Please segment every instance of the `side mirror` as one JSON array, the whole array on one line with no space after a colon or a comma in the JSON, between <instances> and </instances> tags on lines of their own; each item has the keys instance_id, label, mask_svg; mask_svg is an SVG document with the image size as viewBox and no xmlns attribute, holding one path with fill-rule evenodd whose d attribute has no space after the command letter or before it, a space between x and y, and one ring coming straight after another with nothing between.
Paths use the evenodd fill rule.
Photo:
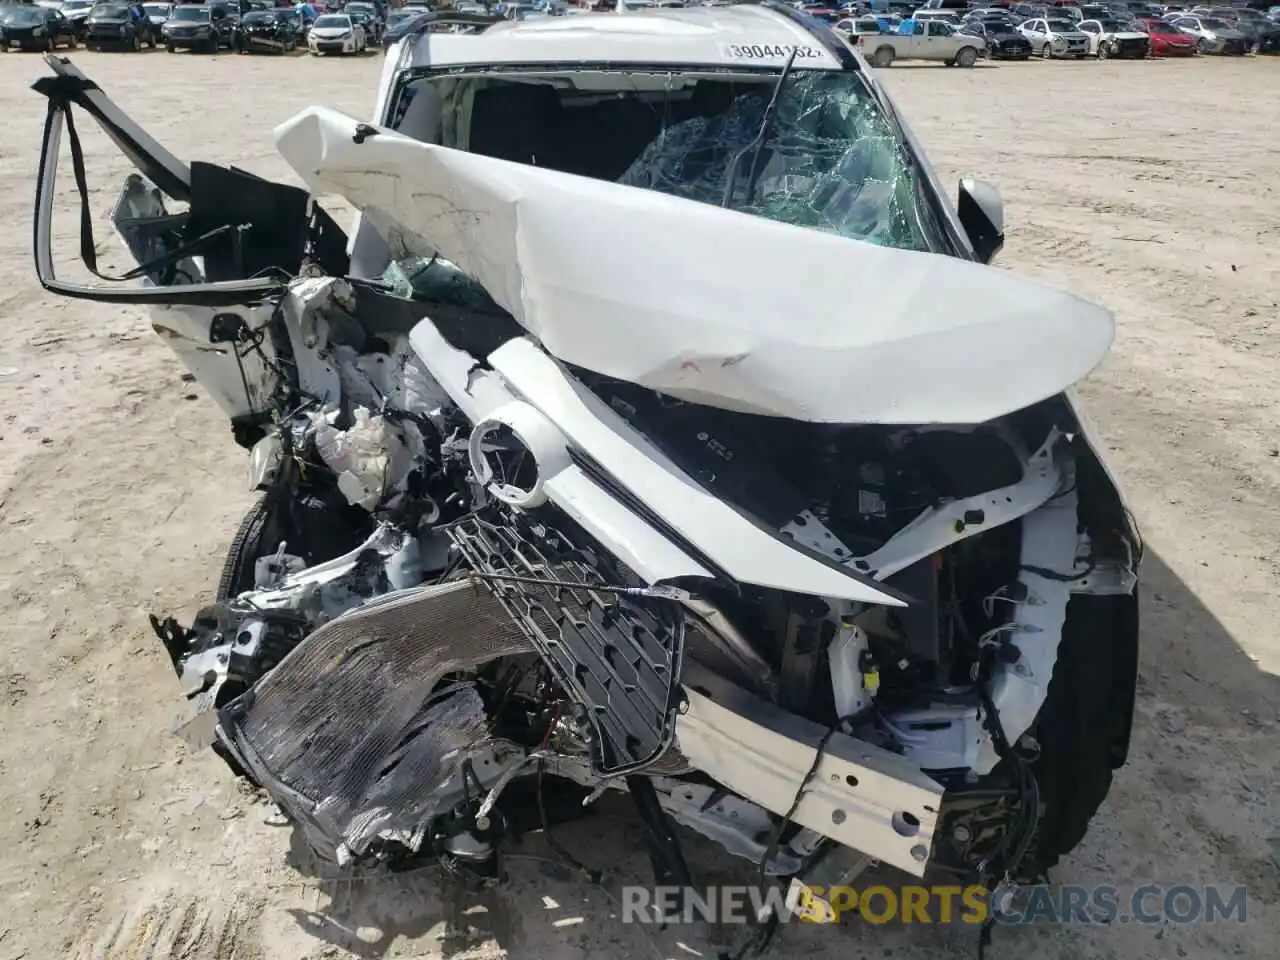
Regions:
<instances>
[{"instance_id":1,"label":"side mirror","mask_svg":"<svg viewBox=\"0 0 1280 960\"><path fill-rule=\"evenodd\" d=\"M979 261L985 264L990 263L1003 246L1003 202L997 188L988 182L972 178L962 178L959 184L957 214Z\"/></svg>"},{"instance_id":2,"label":"side mirror","mask_svg":"<svg viewBox=\"0 0 1280 960\"><path fill-rule=\"evenodd\" d=\"M48 102L35 202L34 253L38 278L45 290L71 298L114 303L185 305L216 307L259 302L281 293L307 257L321 263L326 272L342 277L347 271L344 233L304 190L212 164L182 162L142 130L68 60L50 55L46 59L55 76L41 78L33 86ZM96 122L138 172L128 177L111 215L112 226L139 265L118 278L105 275L98 270L84 157L72 113L77 108ZM54 266L52 228L59 152L64 133L70 149L73 178L80 201L80 255L87 269L106 283L86 285L58 279Z\"/></svg>"}]
</instances>

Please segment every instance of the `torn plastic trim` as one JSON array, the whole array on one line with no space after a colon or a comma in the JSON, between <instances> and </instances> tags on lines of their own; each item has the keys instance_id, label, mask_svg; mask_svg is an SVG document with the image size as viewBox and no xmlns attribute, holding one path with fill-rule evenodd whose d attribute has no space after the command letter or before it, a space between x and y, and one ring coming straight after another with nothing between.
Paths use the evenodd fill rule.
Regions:
<instances>
[{"instance_id":1,"label":"torn plastic trim","mask_svg":"<svg viewBox=\"0 0 1280 960\"><path fill-rule=\"evenodd\" d=\"M540 478L545 495L649 585L685 578L711 579L714 574L611 494L576 465L557 462L557 469ZM409 342L432 376L473 424L481 424L518 400L499 374L483 369L472 355L451 345L430 320L422 320L409 332Z\"/></svg>"},{"instance_id":2,"label":"torn plastic trim","mask_svg":"<svg viewBox=\"0 0 1280 960\"><path fill-rule=\"evenodd\" d=\"M902 607L906 603L896 592L797 544L789 543L706 491L604 404L570 378L552 358L522 337L509 341L489 356L489 363L531 404L543 412L588 458L734 580L797 593Z\"/></svg>"},{"instance_id":3,"label":"torn plastic trim","mask_svg":"<svg viewBox=\"0 0 1280 960\"><path fill-rule=\"evenodd\" d=\"M1065 486L1064 471L1056 459L1056 451L1063 435L1054 427L1040 448L1023 464L1024 477L1016 483L924 511L875 551L862 557L853 557L808 511L803 517L804 522L793 522L782 529L783 534L834 559L851 565L866 576L882 580L959 541L1013 521L1038 509Z\"/></svg>"},{"instance_id":4,"label":"torn plastic trim","mask_svg":"<svg viewBox=\"0 0 1280 960\"><path fill-rule=\"evenodd\" d=\"M925 873L944 789L909 760L838 732L829 737L817 769L807 788L801 791L817 747L828 731L824 727L754 697L720 677L687 663L684 682L690 708L676 720L678 749L695 767L729 789L781 816L787 813L799 791L803 794L791 821L919 877Z\"/></svg>"},{"instance_id":5,"label":"torn plastic trim","mask_svg":"<svg viewBox=\"0 0 1280 960\"><path fill-rule=\"evenodd\" d=\"M999 658L988 688L1008 742L1015 743L1029 728L1046 700L1057 658L1073 584L1065 579L1073 574L1077 547L1078 500L1074 486L1074 472L1069 467L1064 473L1068 486L1063 494L1049 500L1023 518L1019 565L1059 573L1059 579L1043 577L1024 568L1018 575L1021 599L1012 604L1005 644L1015 652L1009 662ZM971 769L982 776L1001 760L975 706L937 705L926 709L903 711L889 716L906 757L926 770Z\"/></svg>"}]
</instances>

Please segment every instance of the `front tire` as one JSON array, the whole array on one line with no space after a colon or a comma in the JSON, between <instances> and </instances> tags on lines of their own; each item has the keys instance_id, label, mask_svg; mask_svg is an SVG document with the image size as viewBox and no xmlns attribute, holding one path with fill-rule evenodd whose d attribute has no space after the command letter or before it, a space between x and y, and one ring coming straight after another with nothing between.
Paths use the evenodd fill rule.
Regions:
<instances>
[{"instance_id":1,"label":"front tire","mask_svg":"<svg viewBox=\"0 0 1280 960\"><path fill-rule=\"evenodd\" d=\"M176 49L174 45L170 43L166 43L165 46L166 51L171 54L175 53Z\"/></svg>"},{"instance_id":2,"label":"front tire","mask_svg":"<svg viewBox=\"0 0 1280 960\"><path fill-rule=\"evenodd\" d=\"M977 51L971 47L963 47L957 54L954 61L956 65L962 68L973 68L978 58Z\"/></svg>"},{"instance_id":3,"label":"front tire","mask_svg":"<svg viewBox=\"0 0 1280 960\"><path fill-rule=\"evenodd\" d=\"M1040 53L1042 58L1047 60L1053 58L1051 43L1046 42L1042 46Z\"/></svg>"},{"instance_id":4,"label":"front tire","mask_svg":"<svg viewBox=\"0 0 1280 960\"><path fill-rule=\"evenodd\" d=\"M877 68L886 68L891 65L895 57L895 52L892 47L886 46L880 46L874 53L872 59L872 65Z\"/></svg>"},{"instance_id":5,"label":"front tire","mask_svg":"<svg viewBox=\"0 0 1280 960\"><path fill-rule=\"evenodd\" d=\"M1107 60L1110 54L1109 45L1104 42L1100 42L1096 54L1097 60Z\"/></svg>"},{"instance_id":6,"label":"front tire","mask_svg":"<svg viewBox=\"0 0 1280 960\"><path fill-rule=\"evenodd\" d=\"M257 559L274 549L279 540L278 508L273 498L264 493L259 495L244 516L229 547L220 576L216 596L217 601L227 600L255 587L255 568Z\"/></svg>"}]
</instances>

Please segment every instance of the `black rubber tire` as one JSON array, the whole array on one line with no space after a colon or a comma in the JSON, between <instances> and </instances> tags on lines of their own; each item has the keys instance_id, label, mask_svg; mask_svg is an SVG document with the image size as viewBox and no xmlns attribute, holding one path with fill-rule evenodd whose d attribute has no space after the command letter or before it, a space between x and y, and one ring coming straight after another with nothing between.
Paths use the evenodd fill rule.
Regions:
<instances>
[{"instance_id":1,"label":"black rubber tire","mask_svg":"<svg viewBox=\"0 0 1280 960\"><path fill-rule=\"evenodd\" d=\"M1101 42L1100 40L1096 56L1098 60L1105 60L1110 56L1110 51L1106 42Z\"/></svg>"},{"instance_id":2,"label":"black rubber tire","mask_svg":"<svg viewBox=\"0 0 1280 960\"><path fill-rule=\"evenodd\" d=\"M874 67L883 68L890 66L895 58L895 53L892 47L886 46L881 46L874 51L871 62Z\"/></svg>"},{"instance_id":3,"label":"black rubber tire","mask_svg":"<svg viewBox=\"0 0 1280 960\"><path fill-rule=\"evenodd\" d=\"M243 517L227 553L219 579L216 601L224 601L252 588L255 582L254 571L256 560L277 545L270 540L275 536L275 500L267 493L260 493Z\"/></svg>"},{"instance_id":4,"label":"black rubber tire","mask_svg":"<svg viewBox=\"0 0 1280 960\"><path fill-rule=\"evenodd\" d=\"M1041 49L1041 57L1047 60L1052 59L1052 43L1046 42Z\"/></svg>"},{"instance_id":5,"label":"black rubber tire","mask_svg":"<svg viewBox=\"0 0 1280 960\"><path fill-rule=\"evenodd\" d=\"M166 44L165 46L166 52L171 54L177 51L173 44Z\"/></svg>"},{"instance_id":6,"label":"black rubber tire","mask_svg":"<svg viewBox=\"0 0 1280 960\"><path fill-rule=\"evenodd\" d=\"M1082 840L1090 822L1109 791L1115 771L1125 764L1128 754L1137 681L1139 617L1138 592L1131 596L1117 597L1073 596L1069 603L1056 665L1034 735L1042 747L1036 769L1046 807L1033 859L1038 869L1049 869Z\"/></svg>"},{"instance_id":7,"label":"black rubber tire","mask_svg":"<svg viewBox=\"0 0 1280 960\"><path fill-rule=\"evenodd\" d=\"M963 47L957 54L954 61L955 65L962 68L973 68L978 58L976 49L972 47Z\"/></svg>"}]
</instances>

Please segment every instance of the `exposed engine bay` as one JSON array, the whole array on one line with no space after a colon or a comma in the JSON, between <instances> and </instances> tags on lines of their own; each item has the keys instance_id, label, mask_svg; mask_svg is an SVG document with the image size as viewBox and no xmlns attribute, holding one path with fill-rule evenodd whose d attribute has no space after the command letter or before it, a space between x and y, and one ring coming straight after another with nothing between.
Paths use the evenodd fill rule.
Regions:
<instances>
[{"instance_id":1,"label":"exposed engine bay","mask_svg":"<svg viewBox=\"0 0 1280 960\"><path fill-rule=\"evenodd\" d=\"M693 886L672 820L716 841L769 876L829 886L874 863L990 884L1037 878L1079 842L1127 753L1136 679L1140 534L1069 390L1110 345L1110 320L1094 307L961 258L864 243L705 204L452 150L315 109L278 130L280 148L314 193L341 191L378 230L384 255L357 276L330 219L301 191L224 168L176 162L64 62L56 62L36 230L50 201L59 124L75 103L138 149L112 220L163 309L155 325L230 417L259 495L230 548L215 599L190 621L152 618L191 708L180 734L266 790L319 856L344 866L438 862L467 883L497 882L507 839L546 824L548 804L573 812L611 788L632 795L660 884ZM739 237L804 262L841 257L951 291L979 290L990 316L857 285L868 316L855 323L820 289L789 318L748 306L791 290L774 277L728 304L714 269L671 295L644 288L644 270L692 271L656 245L643 270L609 253L625 231ZM568 229L605 203L620 211L618 235ZM596 247L600 283L563 266ZM229 184L240 189L237 211L216 215ZM37 248L42 283L78 296L55 278ZM647 355L625 347L639 324ZM514 256L492 236L525 241ZM288 276L267 287L265 262Z\"/></svg>"},{"instance_id":2,"label":"exposed engine bay","mask_svg":"<svg viewBox=\"0 0 1280 960\"><path fill-rule=\"evenodd\" d=\"M740 580L691 544L681 559L648 552L647 563L675 564L677 576L657 578L600 536L591 500L616 489L632 523L643 515L605 466L574 449L502 373L528 342L514 337L489 354L489 369L428 318L404 329L366 329L353 311L353 285L329 278L295 282L278 312L285 324L306 316L309 337L285 330L293 367L334 373L322 399L286 387L273 425L253 449L263 495L231 550L218 599L186 629L173 621L156 624L196 711L188 730L193 743L211 742L235 769L266 787L327 857L339 860L443 856L492 876L500 843L504 789L522 778L567 780L581 787L652 785L659 810L756 861L779 810L728 791L738 816L707 815L700 803L726 787L688 755L712 748L689 698L728 685L756 710L783 710L816 731L833 729L870 752L872 775L913 768L912 808L890 811L876 858L916 871L943 865L968 877L1005 859L1039 871L1072 845L1093 801L1069 795L1046 738L1069 736L1072 768L1093 752L1100 779L1127 738L1127 714L1119 709L1096 744L1075 743L1079 731L1039 730L1053 707L1055 666L1067 652L1130 629L1135 542L1092 452L1077 438L1066 404L1047 403L975 428L818 425L717 410L581 371L571 379L693 481L772 542L860 574L886 603L810 595ZM794 875L830 842L826 825L791 830L769 855L768 874ZM1064 793L1048 794L1038 777L1061 776ZM1057 834L1042 827L1048 815L1064 823Z\"/></svg>"}]
</instances>

